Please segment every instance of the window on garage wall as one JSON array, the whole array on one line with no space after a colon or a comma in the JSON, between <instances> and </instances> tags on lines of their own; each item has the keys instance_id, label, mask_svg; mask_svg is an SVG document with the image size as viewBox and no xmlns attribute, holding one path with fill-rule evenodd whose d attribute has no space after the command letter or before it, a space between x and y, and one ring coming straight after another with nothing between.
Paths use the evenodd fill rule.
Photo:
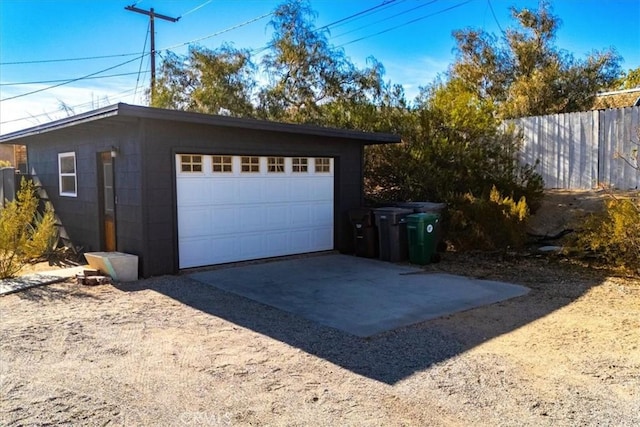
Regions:
<instances>
[{"instance_id":1,"label":"window on garage wall","mask_svg":"<svg viewBox=\"0 0 640 427\"><path fill-rule=\"evenodd\" d=\"M181 172L203 172L202 163L202 155L181 155Z\"/></svg>"},{"instance_id":2,"label":"window on garage wall","mask_svg":"<svg viewBox=\"0 0 640 427\"><path fill-rule=\"evenodd\" d=\"M233 172L232 161L232 156L212 156L212 172Z\"/></svg>"},{"instance_id":3,"label":"window on garage wall","mask_svg":"<svg viewBox=\"0 0 640 427\"><path fill-rule=\"evenodd\" d=\"M62 196L77 197L77 186L76 163L76 157L75 152L58 153L59 169L59 194Z\"/></svg>"},{"instance_id":4,"label":"window on garage wall","mask_svg":"<svg viewBox=\"0 0 640 427\"><path fill-rule=\"evenodd\" d=\"M251 156L253 157L246 156L241 157L241 171L244 173L259 173L260 171L259 161L259 157Z\"/></svg>"},{"instance_id":5,"label":"window on garage wall","mask_svg":"<svg viewBox=\"0 0 640 427\"><path fill-rule=\"evenodd\" d=\"M297 173L304 173L308 172L308 159L306 158L293 158L292 161L292 172Z\"/></svg>"},{"instance_id":6,"label":"window on garage wall","mask_svg":"<svg viewBox=\"0 0 640 427\"><path fill-rule=\"evenodd\" d=\"M315 161L315 172L318 173L330 173L331 171L331 163L329 158L316 158Z\"/></svg>"},{"instance_id":7,"label":"window on garage wall","mask_svg":"<svg viewBox=\"0 0 640 427\"><path fill-rule=\"evenodd\" d=\"M268 172L273 173L284 173L285 171L285 164L284 157L268 157L267 162L268 169L267 167Z\"/></svg>"}]
</instances>

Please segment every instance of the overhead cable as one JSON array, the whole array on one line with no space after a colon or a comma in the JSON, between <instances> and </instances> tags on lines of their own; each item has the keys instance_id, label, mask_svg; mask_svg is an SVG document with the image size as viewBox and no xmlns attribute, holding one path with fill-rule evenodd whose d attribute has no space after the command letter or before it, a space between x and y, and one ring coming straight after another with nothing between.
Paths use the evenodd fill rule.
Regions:
<instances>
[{"instance_id":1,"label":"overhead cable","mask_svg":"<svg viewBox=\"0 0 640 427\"><path fill-rule=\"evenodd\" d=\"M414 23L439 14L455 9L473 1L474 0L468 0L436 12L422 16L393 27L356 39L340 45L337 47L343 47L347 45L351 44L373 37L383 34Z\"/></svg>"},{"instance_id":2,"label":"overhead cable","mask_svg":"<svg viewBox=\"0 0 640 427\"><path fill-rule=\"evenodd\" d=\"M0 98L0 102L6 101L30 95L52 89L58 87L81 80L87 79L91 77L119 67L140 59L139 57L116 65L84 76L73 79L67 80L63 82L50 86L32 91L17 95L1 99ZM140 57L142 57L149 54L144 54Z\"/></svg>"}]
</instances>

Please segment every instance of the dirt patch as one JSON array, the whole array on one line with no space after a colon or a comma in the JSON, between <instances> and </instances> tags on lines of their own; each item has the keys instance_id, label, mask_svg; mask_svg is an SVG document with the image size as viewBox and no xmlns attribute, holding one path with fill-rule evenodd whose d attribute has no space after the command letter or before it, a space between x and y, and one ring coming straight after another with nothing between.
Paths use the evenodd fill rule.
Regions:
<instances>
[{"instance_id":1,"label":"dirt patch","mask_svg":"<svg viewBox=\"0 0 640 427\"><path fill-rule=\"evenodd\" d=\"M531 234L539 236L554 236L565 230L579 229L584 218L592 213L602 212L606 201L613 196L619 198L638 198L640 194L637 190L633 191L616 191L612 193L604 190L546 190L539 209L530 219L528 228Z\"/></svg>"},{"instance_id":2,"label":"dirt patch","mask_svg":"<svg viewBox=\"0 0 640 427\"><path fill-rule=\"evenodd\" d=\"M88 425L419 425L442 426L469 425L519 425L544 426L603 425L633 426L640 416L640 280L616 277L557 258L500 254L448 254L439 263L427 266L424 273L439 271L519 284L532 288L528 295L364 339L357 338L179 276L167 276L116 286L85 287L69 282L34 289L0 298L0 424L12 426L41 424Z\"/></svg>"}]
</instances>

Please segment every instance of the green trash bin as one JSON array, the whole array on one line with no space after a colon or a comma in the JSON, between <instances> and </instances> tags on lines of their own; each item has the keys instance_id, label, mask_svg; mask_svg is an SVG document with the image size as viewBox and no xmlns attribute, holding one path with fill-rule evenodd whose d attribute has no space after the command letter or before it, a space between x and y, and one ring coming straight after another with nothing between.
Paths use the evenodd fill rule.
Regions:
<instances>
[{"instance_id":1,"label":"green trash bin","mask_svg":"<svg viewBox=\"0 0 640 427\"><path fill-rule=\"evenodd\" d=\"M407 228L409 251L409 259L412 264L424 265L430 263L436 252L436 247L437 243L436 232L439 220L439 215L434 213L415 213L407 216Z\"/></svg>"}]
</instances>

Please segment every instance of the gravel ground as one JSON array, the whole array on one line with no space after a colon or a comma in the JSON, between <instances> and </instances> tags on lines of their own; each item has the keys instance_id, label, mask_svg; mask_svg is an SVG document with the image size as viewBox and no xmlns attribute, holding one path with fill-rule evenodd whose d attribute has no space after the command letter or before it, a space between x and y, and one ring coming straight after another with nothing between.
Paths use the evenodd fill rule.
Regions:
<instances>
[{"instance_id":1,"label":"gravel ground","mask_svg":"<svg viewBox=\"0 0 640 427\"><path fill-rule=\"evenodd\" d=\"M523 284L533 290L525 296L363 339L354 337L188 279L184 276L167 276L116 286L85 287L71 283L56 284L0 298L0 425L259 425L448 426L452 425L559 426L590 425L636 426L640 418L640 280L610 277L603 272L545 258L447 254L441 262L426 269Z\"/></svg>"}]
</instances>

